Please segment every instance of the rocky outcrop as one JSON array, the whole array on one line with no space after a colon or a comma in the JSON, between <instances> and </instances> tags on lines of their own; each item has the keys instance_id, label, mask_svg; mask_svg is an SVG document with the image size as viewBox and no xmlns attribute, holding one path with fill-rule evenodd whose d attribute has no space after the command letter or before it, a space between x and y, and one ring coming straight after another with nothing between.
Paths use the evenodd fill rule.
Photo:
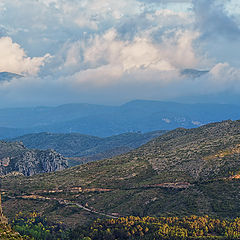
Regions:
<instances>
[{"instance_id":1,"label":"rocky outcrop","mask_svg":"<svg viewBox=\"0 0 240 240\"><path fill-rule=\"evenodd\" d=\"M0 144L0 175L5 175L14 172L22 173L26 176L31 176L38 173L52 172L55 171L62 170L68 167L67 161L62 155L58 153L53 150L44 150L28 149L20 142L9 143L1 141Z\"/></svg>"}]
</instances>

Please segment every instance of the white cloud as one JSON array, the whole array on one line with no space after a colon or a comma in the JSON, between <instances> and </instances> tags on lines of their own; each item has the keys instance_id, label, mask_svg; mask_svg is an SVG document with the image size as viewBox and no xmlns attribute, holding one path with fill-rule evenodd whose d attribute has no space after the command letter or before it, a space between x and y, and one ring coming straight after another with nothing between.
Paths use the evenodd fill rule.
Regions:
<instances>
[{"instance_id":1,"label":"white cloud","mask_svg":"<svg viewBox=\"0 0 240 240\"><path fill-rule=\"evenodd\" d=\"M102 35L96 35L83 50L84 60L91 68L97 68L103 65L114 65L119 66L122 70L122 72L130 72L136 69L146 69L151 70L166 71L195 67L202 64L202 58L198 56L197 52L193 47L193 42L198 36L198 32L182 31L178 31L173 34L163 34L161 43L154 43L151 38L147 33L143 33L139 36L135 37L132 41L124 41L120 39L116 29L111 29Z\"/></svg>"},{"instance_id":2,"label":"white cloud","mask_svg":"<svg viewBox=\"0 0 240 240\"><path fill-rule=\"evenodd\" d=\"M161 43L153 42L149 33L143 33L131 40L125 40L121 39L119 34L116 29L112 28L107 31L103 34L97 34L85 44L80 41L70 43L65 47L66 51L65 61L60 65L59 71L63 73L58 81L63 85L66 84L76 92L83 94L83 90L88 91L107 90L112 91L111 88L119 87L119 89L128 88L128 94L130 90L135 91L137 85L142 86L141 94L143 89L151 89L151 91L155 91L168 85L181 82L182 77L178 75L180 70L186 67L193 67L197 65L201 65L202 57L197 54L193 48L193 43L198 33L186 31L178 31L174 34L167 32L163 34ZM141 98L139 94L135 97Z\"/></svg>"},{"instance_id":3,"label":"white cloud","mask_svg":"<svg viewBox=\"0 0 240 240\"><path fill-rule=\"evenodd\" d=\"M3 37L1 38L0 39L0 71L2 72L4 71L22 74L34 75L38 73L40 69L40 67L44 65L46 61L50 56L51 55L47 54L43 57L37 57L31 58L27 56L25 52L18 43L13 43L12 39L8 37Z\"/></svg>"},{"instance_id":4,"label":"white cloud","mask_svg":"<svg viewBox=\"0 0 240 240\"><path fill-rule=\"evenodd\" d=\"M209 74L209 84L214 86L217 91L226 89L230 89L234 88L234 90L240 91L240 69L235 67L230 66L229 63L225 63L219 63L214 66L211 70Z\"/></svg>"},{"instance_id":5,"label":"white cloud","mask_svg":"<svg viewBox=\"0 0 240 240\"><path fill-rule=\"evenodd\" d=\"M74 42L76 43L72 43L70 47L67 51L66 58L64 65L65 68L72 67L73 65L73 67L79 64L80 62L81 64L81 43L79 42Z\"/></svg>"}]
</instances>

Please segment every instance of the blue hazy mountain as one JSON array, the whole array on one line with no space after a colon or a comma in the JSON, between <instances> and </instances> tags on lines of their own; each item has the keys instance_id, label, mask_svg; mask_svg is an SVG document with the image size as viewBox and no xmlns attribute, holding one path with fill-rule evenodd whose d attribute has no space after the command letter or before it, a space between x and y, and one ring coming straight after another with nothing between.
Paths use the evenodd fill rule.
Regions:
<instances>
[{"instance_id":1,"label":"blue hazy mountain","mask_svg":"<svg viewBox=\"0 0 240 240\"><path fill-rule=\"evenodd\" d=\"M86 104L68 104L55 107L10 108L0 109L0 127L4 127L9 133L5 135L3 130L0 134L1 138L14 137L29 133L47 132L60 133L66 133L75 132L89 135L102 137L115 135L128 132L149 132L157 130L170 130L178 127L191 128L200 126L208 123L231 119L234 120L240 119L240 106L236 105L222 104L186 104L171 102L136 100L119 106L110 106Z\"/></svg>"},{"instance_id":2,"label":"blue hazy mountain","mask_svg":"<svg viewBox=\"0 0 240 240\"><path fill-rule=\"evenodd\" d=\"M26 133L28 133L28 130L22 129L18 128L20 129L14 128L0 127L0 139L8 138L12 138L23 135Z\"/></svg>"},{"instance_id":3,"label":"blue hazy mountain","mask_svg":"<svg viewBox=\"0 0 240 240\"><path fill-rule=\"evenodd\" d=\"M7 81L9 81L13 79L14 78L20 78L24 76L18 74L7 72L0 72L0 82Z\"/></svg>"},{"instance_id":4,"label":"blue hazy mountain","mask_svg":"<svg viewBox=\"0 0 240 240\"><path fill-rule=\"evenodd\" d=\"M200 77L210 72L208 70L204 70L190 69L185 69L181 71L181 74L185 76L186 77L192 78L192 79Z\"/></svg>"}]
</instances>

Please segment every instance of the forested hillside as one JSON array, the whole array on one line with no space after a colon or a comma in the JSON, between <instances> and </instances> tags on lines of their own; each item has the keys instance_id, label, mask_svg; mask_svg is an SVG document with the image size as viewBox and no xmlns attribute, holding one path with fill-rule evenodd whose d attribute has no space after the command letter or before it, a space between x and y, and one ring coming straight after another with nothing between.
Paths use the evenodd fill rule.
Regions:
<instances>
[{"instance_id":1,"label":"forested hillside","mask_svg":"<svg viewBox=\"0 0 240 240\"><path fill-rule=\"evenodd\" d=\"M126 216L130 215L145 216L166 216L206 215L222 217L238 217L240 213L239 201L240 195L240 180L239 176L240 168L240 153L239 149L240 135L240 121L227 121L211 124L195 129L179 129L169 132L126 154L109 159L86 164L54 173L37 175L30 177L3 177L2 186L5 192L4 203L7 213L10 217L17 209L28 210L40 210L52 219L61 219L67 224L79 224L79 218L83 223L99 216Z\"/></svg>"}]
</instances>

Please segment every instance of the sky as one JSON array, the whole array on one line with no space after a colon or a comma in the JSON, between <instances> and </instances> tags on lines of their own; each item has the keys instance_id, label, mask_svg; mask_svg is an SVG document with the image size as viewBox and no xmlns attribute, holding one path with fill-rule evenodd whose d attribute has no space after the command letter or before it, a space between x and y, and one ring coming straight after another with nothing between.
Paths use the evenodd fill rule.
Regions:
<instances>
[{"instance_id":1,"label":"sky","mask_svg":"<svg viewBox=\"0 0 240 240\"><path fill-rule=\"evenodd\" d=\"M0 0L0 72L10 72L20 74L25 77L0 82L0 107L11 107L45 105L56 105L74 102L81 102L113 105L120 104L136 99L194 101L215 101L223 103L238 103L240 92L240 61L239 57L240 41L240 0L79 0ZM184 69L209 70L209 73L196 78L181 74Z\"/></svg>"}]
</instances>

